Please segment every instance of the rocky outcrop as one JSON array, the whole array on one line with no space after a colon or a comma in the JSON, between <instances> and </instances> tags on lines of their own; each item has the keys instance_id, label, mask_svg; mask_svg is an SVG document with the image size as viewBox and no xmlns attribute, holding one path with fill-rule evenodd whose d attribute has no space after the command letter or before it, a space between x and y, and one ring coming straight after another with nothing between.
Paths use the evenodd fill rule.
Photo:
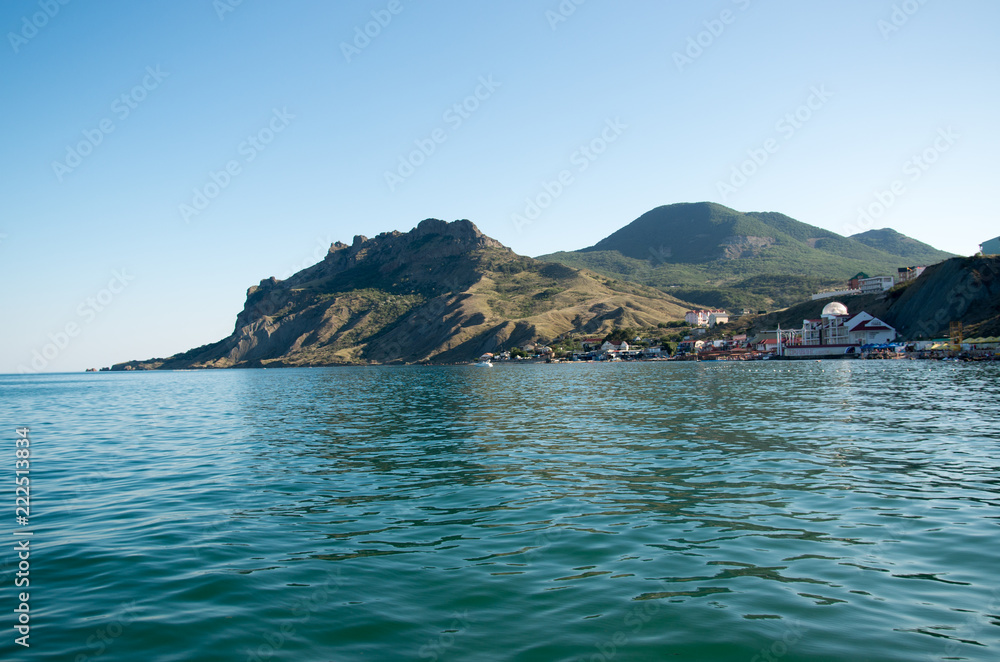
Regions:
<instances>
[{"instance_id":1,"label":"rocky outcrop","mask_svg":"<svg viewBox=\"0 0 1000 662\"><path fill-rule=\"evenodd\" d=\"M965 337L991 336L1000 334L1000 256L953 258L929 267L918 279L883 293L845 297L840 299L852 313L866 311L892 325L903 339L909 340L948 337L950 322L963 322ZM803 319L817 318L829 300L808 301L777 313L760 318L755 325L758 330L773 329L778 324L785 328L800 327Z\"/></svg>"},{"instance_id":2,"label":"rocky outcrop","mask_svg":"<svg viewBox=\"0 0 1000 662\"><path fill-rule=\"evenodd\" d=\"M386 232L371 238L356 235L350 245L334 242L323 260L282 281L270 277L249 288L243 309L238 313L232 334L218 342L167 358L117 364L114 369L170 369L463 361L486 352L573 332L595 333L613 326L648 326L681 318L689 305L654 289L626 283L615 283L580 270L523 257L484 234L469 220L450 222L428 218L408 233Z\"/></svg>"},{"instance_id":3,"label":"rocky outcrop","mask_svg":"<svg viewBox=\"0 0 1000 662\"><path fill-rule=\"evenodd\" d=\"M730 236L725 238L721 246L722 250L721 258L732 260L746 258L751 258L759 256L763 250L775 244L776 240L771 237L745 236Z\"/></svg>"}]
</instances>

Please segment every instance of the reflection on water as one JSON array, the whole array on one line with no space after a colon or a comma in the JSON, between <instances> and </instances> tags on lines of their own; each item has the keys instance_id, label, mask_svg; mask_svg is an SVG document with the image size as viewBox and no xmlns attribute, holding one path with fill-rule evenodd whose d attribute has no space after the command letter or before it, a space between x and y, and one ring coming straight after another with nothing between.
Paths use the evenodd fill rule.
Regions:
<instances>
[{"instance_id":1,"label":"reflection on water","mask_svg":"<svg viewBox=\"0 0 1000 662\"><path fill-rule=\"evenodd\" d=\"M278 660L428 659L483 660L748 660L758 655L791 660L997 659L1000 645L1000 590L997 583L999 370L994 366L844 361L816 363L584 365L314 369L1 378L0 388L15 420L33 422L39 481L38 577L37 659ZM105 641L94 633L117 622L120 635Z\"/></svg>"}]
</instances>

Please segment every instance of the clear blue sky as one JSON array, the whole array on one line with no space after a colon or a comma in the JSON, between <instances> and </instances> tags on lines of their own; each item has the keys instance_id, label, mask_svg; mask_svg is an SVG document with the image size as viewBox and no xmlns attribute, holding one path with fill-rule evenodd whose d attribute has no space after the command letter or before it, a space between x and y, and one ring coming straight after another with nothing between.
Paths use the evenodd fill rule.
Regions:
<instances>
[{"instance_id":1,"label":"clear blue sky","mask_svg":"<svg viewBox=\"0 0 1000 662\"><path fill-rule=\"evenodd\" d=\"M995 191L1000 132L997 126L1000 4L986 0L852 0L818 3L787 0L633 1L392 2L385 0L348 2L237 0L106 1L10 0L0 5L3 157L0 161L0 268L4 282L0 372L15 372L22 366L64 372L175 353L228 336L249 286L268 276L283 277L320 259L331 241L411 228L424 218L468 219L521 254L533 255L588 246L657 205L710 199L743 211L777 211L842 234L886 226L955 253L972 254L980 242L1000 233L989 191ZM565 170L571 176L531 224L513 220L556 179ZM429 155L413 155L418 167L398 169L420 143ZM882 213L859 227L859 206ZM742 164L750 177L732 177Z\"/></svg>"}]
</instances>

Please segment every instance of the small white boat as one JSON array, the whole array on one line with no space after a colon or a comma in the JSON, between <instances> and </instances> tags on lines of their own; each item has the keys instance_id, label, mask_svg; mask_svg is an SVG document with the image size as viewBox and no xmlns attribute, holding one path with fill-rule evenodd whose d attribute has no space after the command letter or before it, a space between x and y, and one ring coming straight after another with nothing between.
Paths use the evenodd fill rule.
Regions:
<instances>
[{"instance_id":1,"label":"small white boat","mask_svg":"<svg viewBox=\"0 0 1000 662\"><path fill-rule=\"evenodd\" d=\"M493 367L493 364L488 360L482 360L473 364L472 365L476 367Z\"/></svg>"}]
</instances>

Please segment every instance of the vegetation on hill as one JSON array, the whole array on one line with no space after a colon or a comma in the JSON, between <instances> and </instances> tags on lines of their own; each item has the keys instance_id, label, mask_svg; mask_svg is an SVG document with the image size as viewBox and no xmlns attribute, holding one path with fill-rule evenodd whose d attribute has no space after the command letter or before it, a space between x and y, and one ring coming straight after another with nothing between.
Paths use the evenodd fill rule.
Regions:
<instances>
[{"instance_id":1,"label":"vegetation on hill","mask_svg":"<svg viewBox=\"0 0 1000 662\"><path fill-rule=\"evenodd\" d=\"M899 266L924 266L936 263L954 256L889 228L871 230L850 236L851 239L892 254L909 259L909 264Z\"/></svg>"},{"instance_id":2,"label":"vegetation on hill","mask_svg":"<svg viewBox=\"0 0 1000 662\"><path fill-rule=\"evenodd\" d=\"M840 285L858 271L894 276L898 267L921 263L937 262L951 255L897 234L887 235L886 247L878 246L879 230L863 233L864 242L839 235L774 212L741 212L713 203L682 203L656 208L592 246L578 251L553 253L539 258L630 280L664 290L677 297L703 305L733 309L770 309L792 305L821 289Z\"/></svg>"}]
</instances>

